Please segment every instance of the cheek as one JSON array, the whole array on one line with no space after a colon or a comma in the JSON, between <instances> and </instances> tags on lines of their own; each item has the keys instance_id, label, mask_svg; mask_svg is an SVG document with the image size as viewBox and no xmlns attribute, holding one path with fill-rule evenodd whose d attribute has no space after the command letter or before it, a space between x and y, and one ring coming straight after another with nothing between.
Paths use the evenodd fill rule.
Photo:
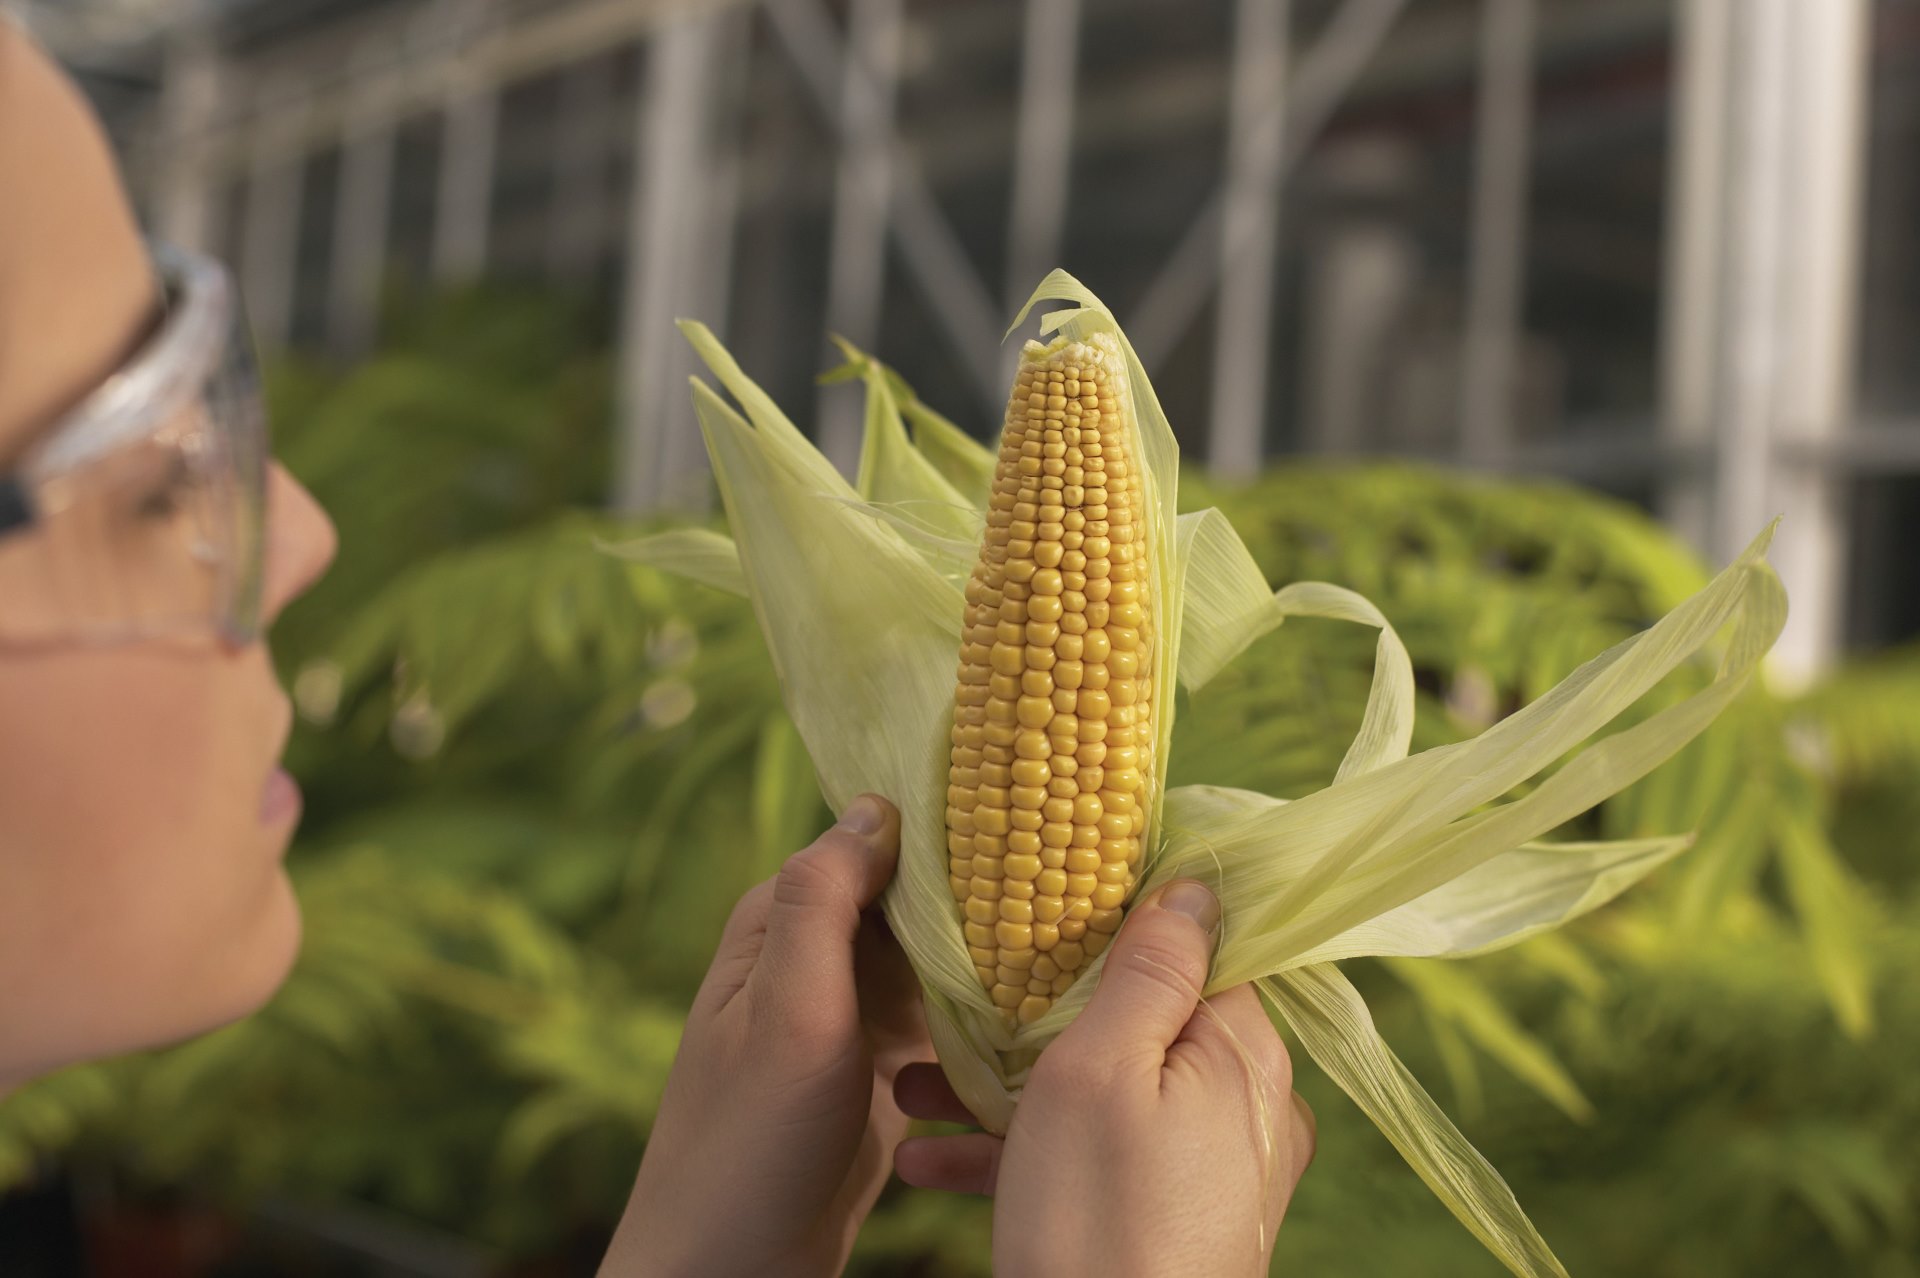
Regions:
<instances>
[{"instance_id":1,"label":"cheek","mask_svg":"<svg viewBox=\"0 0 1920 1278\"><path fill-rule=\"evenodd\" d=\"M298 917L279 858L284 835L259 824L259 791L277 745L276 691L263 663L226 655L190 658L96 653L34 662L30 676L0 664L0 1015L14 1041L35 1044L35 1054L56 1063L166 1041L240 1016L265 999L284 976L298 941Z\"/></svg>"}]
</instances>

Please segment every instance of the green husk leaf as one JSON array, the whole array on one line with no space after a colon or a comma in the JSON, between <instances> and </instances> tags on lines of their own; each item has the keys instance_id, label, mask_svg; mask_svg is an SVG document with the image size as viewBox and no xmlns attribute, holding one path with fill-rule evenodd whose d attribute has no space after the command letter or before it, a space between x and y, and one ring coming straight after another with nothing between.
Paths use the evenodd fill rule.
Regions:
<instances>
[{"instance_id":1,"label":"green husk leaf","mask_svg":"<svg viewBox=\"0 0 1920 1278\"><path fill-rule=\"evenodd\" d=\"M616 557L647 565L743 598L748 594L746 578L734 539L710 530L695 528L672 529L621 543L598 542L598 549Z\"/></svg>"},{"instance_id":2,"label":"green husk leaf","mask_svg":"<svg viewBox=\"0 0 1920 1278\"><path fill-rule=\"evenodd\" d=\"M913 442L933 469L957 492L968 511L983 512L988 502L996 457L995 453L956 424L918 399L912 388L898 372L835 333L831 339L847 358L848 362L818 377L821 385L837 384L860 380L872 385L876 378L912 430Z\"/></svg>"},{"instance_id":3,"label":"green husk leaf","mask_svg":"<svg viewBox=\"0 0 1920 1278\"><path fill-rule=\"evenodd\" d=\"M956 1003L997 1015L976 978L952 914L945 874L943 801L946 727L952 699L952 665L961 614L961 599L887 526L854 509L851 490L833 470L803 465L786 456L795 444L780 432L751 426L702 383L694 382L695 404L758 617L795 727L805 742L826 799L837 812L866 790L891 797L902 813L901 867L885 898L889 920L923 979L936 980Z\"/></svg>"},{"instance_id":4,"label":"green husk leaf","mask_svg":"<svg viewBox=\"0 0 1920 1278\"><path fill-rule=\"evenodd\" d=\"M1366 921L1302 956L1300 962L1324 962L1369 955L1382 956L1466 958L1512 946L1599 908L1692 845L1692 835L1609 842L1529 843L1502 853L1420 897Z\"/></svg>"},{"instance_id":5,"label":"green husk leaf","mask_svg":"<svg viewBox=\"0 0 1920 1278\"><path fill-rule=\"evenodd\" d=\"M1224 865L1228 910L1242 910L1241 943L1222 945L1215 979L1230 984L1284 968L1345 931L1430 892L1502 852L1541 836L1644 775L1695 737L1741 689L1784 622L1784 594L1759 555L1760 543L1664 620L1585 665L1545 696L1470 741L1438 748L1336 784L1290 804L1193 829L1186 839L1171 830L1149 877L1156 880ZM1535 773L1628 707L1662 677L1707 643L1736 613L1740 620L1721 671L1707 688L1627 729L1590 746L1525 797L1483 812L1467 814Z\"/></svg>"},{"instance_id":6,"label":"green husk leaf","mask_svg":"<svg viewBox=\"0 0 1920 1278\"><path fill-rule=\"evenodd\" d=\"M1363 1000L1337 968L1321 963L1259 981L1313 1060L1370 1118L1441 1201L1512 1272L1525 1278L1567 1278L1567 1272L1520 1208L1507 1184L1455 1127L1381 1039Z\"/></svg>"},{"instance_id":7,"label":"green husk leaf","mask_svg":"<svg viewBox=\"0 0 1920 1278\"><path fill-rule=\"evenodd\" d=\"M916 399L908 399L901 403L902 413L912 428L914 442L934 467L963 497L973 510L983 510L987 505L996 458L993 452L948 419Z\"/></svg>"},{"instance_id":8,"label":"green husk leaf","mask_svg":"<svg viewBox=\"0 0 1920 1278\"><path fill-rule=\"evenodd\" d=\"M1257 639L1281 623L1274 611L1272 590L1245 545L1221 511L1211 508L1178 516L1178 550L1186 576L1179 671L1180 682L1190 691L1198 692Z\"/></svg>"},{"instance_id":9,"label":"green husk leaf","mask_svg":"<svg viewBox=\"0 0 1920 1278\"><path fill-rule=\"evenodd\" d=\"M981 509L970 505L909 438L885 369L843 340L834 339L860 371L866 392L862 451L855 486L861 499L900 511L934 535L977 547L982 533Z\"/></svg>"},{"instance_id":10,"label":"green husk leaf","mask_svg":"<svg viewBox=\"0 0 1920 1278\"><path fill-rule=\"evenodd\" d=\"M1354 592L1324 583L1298 583L1272 593L1245 545L1221 511L1210 509L1180 516L1178 549L1184 580L1180 680L1191 691L1198 691L1254 642L1292 616L1345 620L1379 629L1374 678L1360 730L1338 770L1336 780L1366 772L1406 757L1413 728L1415 689L1410 657L1390 622L1372 604Z\"/></svg>"}]
</instances>

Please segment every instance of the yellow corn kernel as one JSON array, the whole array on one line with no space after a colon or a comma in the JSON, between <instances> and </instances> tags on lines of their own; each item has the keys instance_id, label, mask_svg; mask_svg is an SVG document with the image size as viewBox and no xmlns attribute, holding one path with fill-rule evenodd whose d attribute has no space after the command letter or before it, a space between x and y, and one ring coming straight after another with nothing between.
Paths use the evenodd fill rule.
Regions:
<instances>
[{"instance_id":1,"label":"yellow corn kernel","mask_svg":"<svg viewBox=\"0 0 1920 1278\"><path fill-rule=\"evenodd\" d=\"M1110 941L1136 883L1153 767L1153 620L1146 502L1125 424L1126 372L1117 345L1098 338L1027 345L1008 404L980 558L966 586L947 796L949 876L975 968L1011 1025L1037 1020Z\"/></svg>"}]
</instances>

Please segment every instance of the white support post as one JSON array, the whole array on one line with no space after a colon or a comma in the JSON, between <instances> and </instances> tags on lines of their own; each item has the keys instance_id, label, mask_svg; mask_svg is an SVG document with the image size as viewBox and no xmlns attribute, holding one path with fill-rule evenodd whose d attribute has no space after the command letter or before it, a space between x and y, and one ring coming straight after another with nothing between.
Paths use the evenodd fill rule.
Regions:
<instances>
[{"instance_id":1,"label":"white support post","mask_svg":"<svg viewBox=\"0 0 1920 1278\"><path fill-rule=\"evenodd\" d=\"M1737 0L1684 0L1677 12L1674 34L1673 137L1669 152L1665 268L1662 323L1661 429L1665 445L1678 463L1667 468L1659 499L1663 519L1694 546L1705 548L1710 542L1712 484L1703 463L1711 448L1716 410L1716 346L1720 335L1723 265L1720 242L1726 217L1729 112L1732 63L1732 9Z\"/></svg>"},{"instance_id":2,"label":"white support post","mask_svg":"<svg viewBox=\"0 0 1920 1278\"><path fill-rule=\"evenodd\" d=\"M1682 144L1701 171L1685 174L1676 222L1676 278L1687 286L1675 298L1666 340L1668 426L1681 438L1710 439L1704 549L1716 562L1732 558L1775 515L1784 516L1771 553L1794 604L1771 669L1789 687L1812 679L1837 656L1844 599L1842 476L1823 464L1851 416L1864 163L1867 5L1864 0L1690 0L1683 67L1704 73L1698 96L1682 110ZM1727 92L1717 105L1702 100L1722 72ZM1708 338L1684 327L1706 322ZM1712 185L1724 186L1723 197L1703 194Z\"/></svg>"},{"instance_id":3,"label":"white support post","mask_svg":"<svg viewBox=\"0 0 1920 1278\"><path fill-rule=\"evenodd\" d=\"M1220 287L1207 458L1211 471L1225 479L1250 479L1262 464L1278 251L1278 224L1286 119L1285 106L1291 0L1238 0L1230 81L1229 162L1218 267Z\"/></svg>"},{"instance_id":4,"label":"white support post","mask_svg":"<svg viewBox=\"0 0 1920 1278\"><path fill-rule=\"evenodd\" d=\"M1532 65L1535 21L1534 0L1482 0L1480 67L1465 333L1462 354L1459 436L1462 454L1469 465L1485 468L1504 466L1513 448L1513 408L1523 316L1524 265L1532 101Z\"/></svg>"},{"instance_id":5,"label":"white support post","mask_svg":"<svg viewBox=\"0 0 1920 1278\"><path fill-rule=\"evenodd\" d=\"M656 32L646 49L646 82L639 105L636 195L629 212L619 383L622 424L614 502L619 509L632 512L663 508L698 509L708 500L704 455L685 380L693 365L673 321L709 300L714 255L730 243L731 227L714 227L716 204L712 176L718 72L732 27L724 15L701 14L679 18Z\"/></svg>"},{"instance_id":6,"label":"white support post","mask_svg":"<svg viewBox=\"0 0 1920 1278\"><path fill-rule=\"evenodd\" d=\"M612 58L604 54L590 57L562 77L554 151L554 192L548 224L547 262L549 271L558 278L574 280L586 279L597 263L610 200L607 177L614 93Z\"/></svg>"},{"instance_id":7,"label":"white support post","mask_svg":"<svg viewBox=\"0 0 1920 1278\"><path fill-rule=\"evenodd\" d=\"M468 282L484 273L487 259L499 110L498 86L485 79L473 62L473 49L489 15L489 0L446 0L438 10L457 34L458 48L449 58L445 92L443 133L432 254L435 277L445 285Z\"/></svg>"},{"instance_id":8,"label":"white support post","mask_svg":"<svg viewBox=\"0 0 1920 1278\"><path fill-rule=\"evenodd\" d=\"M999 343L1003 323L990 290L981 279L908 152L890 135L891 230L901 254L901 264L927 301L933 320L945 329L958 358L966 365L981 408L992 421L1004 407L1005 384L1000 374ZM859 60L844 57L823 0L767 0L763 12L822 115L838 130L843 127L843 78L867 75Z\"/></svg>"},{"instance_id":9,"label":"white support post","mask_svg":"<svg viewBox=\"0 0 1920 1278\"><path fill-rule=\"evenodd\" d=\"M846 62L841 79L840 145L829 253L827 328L869 351L877 344L884 291L889 203L892 195L892 123L897 83L902 20L900 0L852 0ZM862 415L860 399L843 388L822 388L817 411L819 445L823 453L845 474L852 475L859 459Z\"/></svg>"},{"instance_id":10,"label":"white support post","mask_svg":"<svg viewBox=\"0 0 1920 1278\"><path fill-rule=\"evenodd\" d=\"M257 104L251 141L240 264L249 318L256 341L264 354L285 348L291 337L298 263L299 236L307 156L290 138L298 133L289 127L304 110L304 98L296 91L283 91L273 100Z\"/></svg>"},{"instance_id":11,"label":"white support post","mask_svg":"<svg viewBox=\"0 0 1920 1278\"><path fill-rule=\"evenodd\" d=\"M1865 167L1868 5L1862 0L1773 0L1742 7L1758 41L1777 41L1780 54L1755 57L1742 88L1748 111L1758 112L1763 97L1781 105L1774 145L1785 154L1751 173L1755 197L1762 181L1771 182L1779 214L1770 227L1750 227L1754 241L1768 228L1776 237L1763 251L1779 282L1771 299L1754 296L1735 322L1778 326L1770 368L1761 364L1758 349L1735 348L1727 372L1739 415L1768 421L1766 490L1736 489L1720 507L1716 540L1722 559L1736 552L1775 512L1786 516L1772 555L1795 606L1775 653L1776 670L1790 684L1810 680L1838 655L1845 595L1844 566L1845 525L1839 487L1844 476L1819 467L1793 468L1782 454L1833 440L1846 429L1853 410L1853 360ZM1759 10L1784 8L1777 17ZM1770 316L1757 311L1770 300Z\"/></svg>"},{"instance_id":12,"label":"white support post","mask_svg":"<svg viewBox=\"0 0 1920 1278\"><path fill-rule=\"evenodd\" d=\"M159 110L160 126L159 156L153 172L157 182L156 229L162 239L186 249L205 252L214 250L223 237L221 193L212 154L212 135L220 113L225 76L222 58L209 23L194 18L184 22L169 35L164 56Z\"/></svg>"},{"instance_id":13,"label":"white support post","mask_svg":"<svg viewBox=\"0 0 1920 1278\"><path fill-rule=\"evenodd\" d=\"M364 91L354 99L355 108L342 140L342 164L334 222L328 321L329 343L337 354L349 359L360 357L370 350L377 336L380 296L386 268L396 136L392 109L378 95ZM352 57L355 81L370 81L385 58L378 46L362 46Z\"/></svg>"},{"instance_id":14,"label":"white support post","mask_svg":"<svg viewBox=\"0 0 1920 1278\"><path fill-rule=\"evenodd\" d=\"M1026 5L1008 231L1008 271L1005 295L1010 312L1024 302L1046 272L1058 265L1069 198L1081 0L1032 0Z\"/></svg>"}]
</instances>

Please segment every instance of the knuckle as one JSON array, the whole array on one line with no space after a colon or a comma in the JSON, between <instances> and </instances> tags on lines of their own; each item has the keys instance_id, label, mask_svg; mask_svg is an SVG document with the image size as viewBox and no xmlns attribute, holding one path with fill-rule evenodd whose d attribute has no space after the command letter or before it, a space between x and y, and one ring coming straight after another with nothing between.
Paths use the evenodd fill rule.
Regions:
<instances>
[{"instance_id":1,"label":"knuckle","mask_svg":"<svg viewBox=\"0 0 1920 1278\"><path fill-rule=\"evenodd\" d=\"M847 837L830 831L813 844L789 857L782 865L773 882L773 898L776 905L813 908L839 900L847 894L836 867L846 850Z\"/></svg>"},{"instance_id":2,"label":"knuckle","mask_svg":"<svg viewBox=\"0 0 1920 1278\"><path fill-rule=\"evenodd\" d=\"M1188 1002L1197 1002L1203 990L1207 966L1205 957L1158 928L1140 937L1128 952L1128 965L1138 980Z\"/></svg>"}]
</instances>

